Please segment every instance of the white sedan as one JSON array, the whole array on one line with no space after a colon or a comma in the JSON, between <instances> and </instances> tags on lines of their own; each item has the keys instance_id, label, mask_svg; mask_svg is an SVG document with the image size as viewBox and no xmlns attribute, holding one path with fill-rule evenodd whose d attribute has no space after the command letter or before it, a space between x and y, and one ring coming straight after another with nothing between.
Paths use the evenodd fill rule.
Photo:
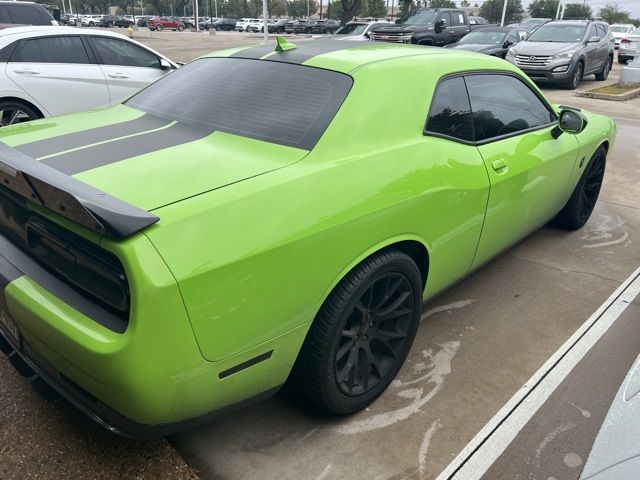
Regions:
<instances>
[{"instance_id":1,"label":"white sedan","mask_svg":"<svg viewBox=\"0 0 640 480\"><path fill-rule=\"evenodd\" d=\"M178 67L176 63L159 53L123 35L108 31L84 30L68 27L31 26L0 30L0 126L46 117L112 106L119 103L144 87Z\"/></svg>"}]
</instances>

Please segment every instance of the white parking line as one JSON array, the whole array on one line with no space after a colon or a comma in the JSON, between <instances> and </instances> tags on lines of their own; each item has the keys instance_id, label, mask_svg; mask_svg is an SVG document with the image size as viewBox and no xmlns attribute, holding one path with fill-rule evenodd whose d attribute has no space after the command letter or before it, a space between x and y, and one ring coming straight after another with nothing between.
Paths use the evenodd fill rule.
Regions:
<instances>
[{"instance_id":1,"label":"white parking line","mask_svg":"<svg viewBox=\"0 0 640 480\"><path fill-rule=\"evenodd\" d=\"M435 480L458 479L471 480L481 478L515 438L520 431L578 363L616 321L629 305L640 293L640 268L637 268L591 316L547 361L479 432Z\"/></svg>"}]
</instances>

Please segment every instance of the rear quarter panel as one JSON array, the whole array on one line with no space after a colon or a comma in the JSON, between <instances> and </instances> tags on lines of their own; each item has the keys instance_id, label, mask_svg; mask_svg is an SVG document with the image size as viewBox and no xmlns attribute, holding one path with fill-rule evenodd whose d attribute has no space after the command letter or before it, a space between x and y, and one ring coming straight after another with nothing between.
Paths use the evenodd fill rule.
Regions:
<instances>
[{"instance_id":1,"label":"rear quarter panel","mask_svg":"<svg viewBox=\"0 0 640 480\"><path fill-rule=\"evenodd\" d=\"M422 135L434 84L452 65L425 62L424 57L396 60L391 73L385 62L374 63L353 73L355 81L353 89L322 139L311 153L297 164L159 209L160 222L145 231L177 279L200 349L206 359L216 361L246 350L302 325L308 326L332 289L354 265L371 253L397 241L412 240L422 243L431 255L425 297L429 297L468 271L479 238L488 192L488 181L485 168L475 147L452 148L453 142Z\"/></svg>"}]
</instances>

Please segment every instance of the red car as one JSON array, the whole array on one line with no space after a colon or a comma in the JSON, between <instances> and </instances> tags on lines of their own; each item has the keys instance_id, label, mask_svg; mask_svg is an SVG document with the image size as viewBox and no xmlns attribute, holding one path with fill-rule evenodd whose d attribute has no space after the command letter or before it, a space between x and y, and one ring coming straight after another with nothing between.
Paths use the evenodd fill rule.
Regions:
<instances>
[{"instance_id":1,"label":"red car","mask_svg":"<svg viewBox=\"0 0 640 480\"><path fill-rule=\"evenodd\" d=\"M147 26L150 30L155 31L161 31L165 29L169 29L173 30L182 31L185 29L185 24L177 20L171 19L167 17L158 17L147 20Z\"/></svg>"}]
</instances>

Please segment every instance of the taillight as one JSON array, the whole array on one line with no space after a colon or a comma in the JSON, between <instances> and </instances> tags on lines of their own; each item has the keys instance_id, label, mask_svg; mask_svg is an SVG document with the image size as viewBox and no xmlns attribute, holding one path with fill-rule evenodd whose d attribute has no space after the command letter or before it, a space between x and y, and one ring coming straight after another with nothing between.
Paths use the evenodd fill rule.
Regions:
<instances>
[{"instance_id":1,"label":"taillight","mask_svg":"<svg viewBox=\"0 0 640 480\"><path fill-rule=\"evenodd\" d=\"M623 43L631 43L631 41L630 40L626 38L622 38L620 41L621 45Z\"/></svg>"}]
</instances>

